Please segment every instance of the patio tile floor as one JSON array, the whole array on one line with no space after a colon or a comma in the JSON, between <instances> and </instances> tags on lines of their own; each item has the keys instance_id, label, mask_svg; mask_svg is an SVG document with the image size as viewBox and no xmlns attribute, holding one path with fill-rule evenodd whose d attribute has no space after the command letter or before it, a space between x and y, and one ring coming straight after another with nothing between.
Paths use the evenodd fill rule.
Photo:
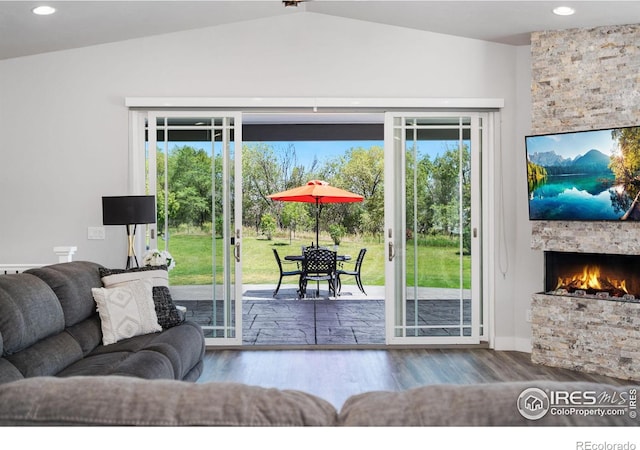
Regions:
<instances>
[{"instance_id":1,"label":"patio tile floor","mask_svg":"<svg viewBox=\"0 0 640 450\"><path fill-rule=\"evenodd\" d=\"M362 294L355 286L345 285L341 296L328 298L326 289L321 288L319 297L298 299L295 285L283 285L277 296L273 297L273 285L247 285L243 292L242 311L243 345L250 346L366 345L381 346L385 344L385 312L384 287L366 286L367 295ZM430 289L427 298L434 299L420 302L418 319L421 324L438 323L456 323L459 315L458 290ZM187 308L187 317L204 326L212 324L211 286L172 286L171 291L174 302ZM448 335L450 330L439 327L424 332L432 335ZM413 302L407 301L407 315L412 316ZM469 317L469 302L465 300L465 320ZM219 318L223 312L218 311Z\"/></svg>"},{"instance_id":2,"label":"patio tile floor","mask_svg":"<svg viewBox=\"0 0 640 450\"><path fill-rule=\"evenodd\" d=\"M272 285L247 285L243 293L243 344L248 346L271 345L347 345L384 344L384 311L383 288L371 289L372 295L366 296L359 292L355 286L345 285L341 296L328 298L326 290L321 287L319 298L298 299L295 285L283 285L274 299ZM211 286L177 286L170 289L175 303L187 307L187 317L203 325L211 324Z\"/></svg>"}]
</instances>

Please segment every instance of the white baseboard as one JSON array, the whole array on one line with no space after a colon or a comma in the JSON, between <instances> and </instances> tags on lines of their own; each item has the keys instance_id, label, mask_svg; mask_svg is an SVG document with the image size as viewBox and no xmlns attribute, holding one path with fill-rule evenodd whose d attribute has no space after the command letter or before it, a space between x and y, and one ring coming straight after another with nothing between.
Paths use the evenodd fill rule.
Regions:
<instances>
[{"instance_id":1,"label":"white baseboard","mask_svg":"<svg viewBox=\"0 0 640 450\"><path fill-rule=\"evenodd\" d=\"M503 351L516 351L528 353L531 353L532 347L531 340L527 338L501 337L495 337L493 346L494 350Z\"/></svg>"}]
</instances>

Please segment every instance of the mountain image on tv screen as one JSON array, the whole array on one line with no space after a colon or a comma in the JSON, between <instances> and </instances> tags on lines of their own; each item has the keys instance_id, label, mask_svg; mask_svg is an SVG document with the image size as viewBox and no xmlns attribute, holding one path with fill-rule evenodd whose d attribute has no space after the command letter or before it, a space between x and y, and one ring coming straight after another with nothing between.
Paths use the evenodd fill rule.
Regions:
<instances>
[{"instance_id":1,"label":"mountain image on tv screen","mask_svg":"<svg viewBox=\"0 0 640 450\"><path fill-rule=\"evenodd\" d=\"M525 136L527 163L529 215L531 220L566 220L571 221L640 220L640 126L573 132Z\"/></svg>"}]
</instances>

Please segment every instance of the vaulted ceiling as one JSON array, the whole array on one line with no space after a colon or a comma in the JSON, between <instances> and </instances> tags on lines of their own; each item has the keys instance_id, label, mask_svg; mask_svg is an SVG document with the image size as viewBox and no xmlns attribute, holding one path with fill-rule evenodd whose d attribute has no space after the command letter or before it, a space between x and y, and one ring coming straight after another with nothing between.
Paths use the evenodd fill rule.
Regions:
<instances>
[{"instance_id":1,"label":"vaulted ceiling","mask_svg":"<svg viewBox=\"0 0 640 450\"><path fill-rule=\"evenodd\" d=\"M295 6L284 6L281 0L239 0L161 1L145 0L138 1L0 1L0 59L5 59L167 33L289 14L315 13L459 36L513 45L528 45L531 32L536 31L640 23L640 1L507 1L355 0L306 0ZM31 8L43 4L54 6L58 11L50 16L37 16L31 13ZM567 3L577 11L573 16L557 16L552 13L552 8Z\"/></svg>"}]
</instances>

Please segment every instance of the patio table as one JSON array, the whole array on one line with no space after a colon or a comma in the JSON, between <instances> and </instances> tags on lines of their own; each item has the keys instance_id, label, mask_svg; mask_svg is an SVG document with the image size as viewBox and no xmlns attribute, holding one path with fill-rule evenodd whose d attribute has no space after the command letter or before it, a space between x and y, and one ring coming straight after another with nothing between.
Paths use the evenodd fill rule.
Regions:
<instances>
[{"instance_id":1,"label":"patio table","mask_svg":"<svg viewBox=\"0 0 640 450\"><path fill-rule=\"evenodd\" d=\"M303 262L305 257L303 256L305 255L288 255L284 257L285 260L297 262ZM351 260L351 256L346 254L344 255L338 255L337 254L336 259L338 262L342 262Z\"/></svg>"},{"instance_id":2,"label":"patio table","mask_svg":"<svg viewBox=\"0 0 640 450\"><path fill-rule=\"evenodd\" d=\"M304 261L306 257L302 254L298 254L300 255L288 255L284 257L285 260L300 263ZM343 262L351 260L351 256L346 254L342 255L336 255L336 261L339 262ZM317 284L316 295L320 294L319 293L319 281Z\"/></svg>"}]
</instances>

